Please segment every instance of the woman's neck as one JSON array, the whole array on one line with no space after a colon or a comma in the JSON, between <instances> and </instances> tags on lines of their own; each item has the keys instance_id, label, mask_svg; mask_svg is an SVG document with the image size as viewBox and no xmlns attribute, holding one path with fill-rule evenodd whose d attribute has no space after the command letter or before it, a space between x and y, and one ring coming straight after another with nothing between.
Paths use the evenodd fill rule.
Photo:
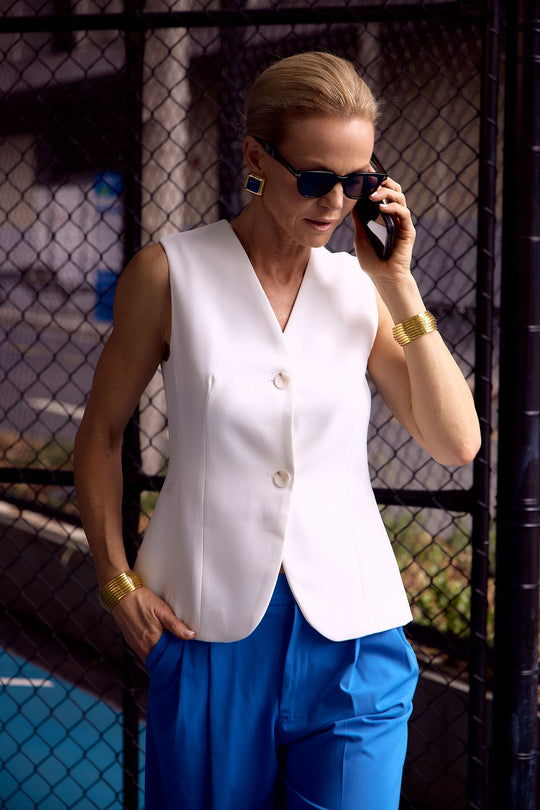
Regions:
<instances>
[{"instance_id":1,"label":"woman's neck","mask_svg":"<svg viewBox=\"0 0 540 810\"><path fill-rule=\"evenodd\" d=\"M240 216L231 222L231 226L247 254L256 275L267 297L282 330L286 327L300 288L310 256L310 248L289 244L280 245L277 239L273 239L270 233L265 233L253 216L246 216L248 208Z\"/></svg>"},{"instance_id":2,"label":"woman's neck","mask_svg":"<svg viewBox=\"0 0 540 810\"><path fill-rule=\"evenodd\" d=\"M277 233L276 229L262 217L257 216L254 206L248 206L237 218L231 221L231 226L246 252L259 279L263 284L263 279L277 287L298 287L301 282L311 254L311 249Z\"/></svg>"}]
</instances>

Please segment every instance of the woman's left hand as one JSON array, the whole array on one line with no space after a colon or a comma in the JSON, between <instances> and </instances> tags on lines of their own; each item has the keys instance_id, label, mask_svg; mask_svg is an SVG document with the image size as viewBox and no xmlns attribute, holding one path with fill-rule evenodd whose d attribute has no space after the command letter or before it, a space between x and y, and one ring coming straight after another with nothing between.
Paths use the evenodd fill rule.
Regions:
<instances>
[{"instance_id":1,"label":"woman's left hand","mask_svg":"<svg viewBox=\"0 0 540 810\"><path fill-rule=\"evenodd\" d=\"M377 203L384 212L392 216L395 224L395 238L393 250L391 256L386 260L380 260L372 246L357 215L353 211L353 218L355 225L355 248L356 254L362 268L372 279L376 283L385 279L396 280L401 276L409 274L413 249L416 233L403 191L400 185L389 177L369 199Z\"/></svg>"}]
</instances>

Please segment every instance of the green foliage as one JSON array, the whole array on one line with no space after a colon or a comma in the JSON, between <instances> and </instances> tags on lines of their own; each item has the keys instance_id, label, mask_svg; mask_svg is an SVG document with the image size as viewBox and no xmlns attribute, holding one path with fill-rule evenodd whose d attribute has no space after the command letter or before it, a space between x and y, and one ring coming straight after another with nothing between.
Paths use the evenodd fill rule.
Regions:
<instances>
[{"instance_id":1,"label":"green foliage","mask_svg":"<svg viewBox=\"0 0 540 810\"><path fill-rule=\"evenodd\" d=\"M471 615L471 588L470 584L472 556L468 530L463 518L457 515L443 526L440 522L448 517L444 514L438 514L439 525L436 531L429 531L425 523L431 519L422 511L401 510L397 517L393 517L388 508L381 510L391 538L396 556L411 603L414 618L417 623L432 626L444 633L450 633L458 637L465 638L469 636ZM488 641L493 639L493 584L491 580L488 590Z\"/></svg>"},{"instance_id":2,"label":"green foliage","mask_svg":"<svg viewBox=\"0 0 540 810\"><path fill-rule=\"evenodd\" d=\"M14 437L8 434L0 434L0 444L1 456L0 465L5 467L26 468L35 468L53 470L72 470L72 463L73 443L61 440L55 437L46 441L33 439L27 436L18 436Z\"/></svg>"},{"instance_id":3,"label":"green foliage","mask_svg":"<svg viewBox=\"0 0 540 810\"><path fill-rule=\"evenodd\" d=\"M29 470L72 471L73 444L54 438L45 441L26 436L15 436L5 433L0 433L0 466ZM28 502L29 510L37 503L59 512L72 513L76 511L73 488L53 485L32 484L20 482L0 486L0 497L9 502L21 503Z\"/></svg>"}]
</instances>

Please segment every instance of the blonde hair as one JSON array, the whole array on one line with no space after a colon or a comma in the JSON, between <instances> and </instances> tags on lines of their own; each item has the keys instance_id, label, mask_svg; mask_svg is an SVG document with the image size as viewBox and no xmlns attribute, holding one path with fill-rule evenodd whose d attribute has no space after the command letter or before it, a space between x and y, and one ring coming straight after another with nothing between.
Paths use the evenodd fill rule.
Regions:
<instances>
[{"instance_id":1,"label":"blonde hair","mask_svg":"<svg viewBox=\"0 0 540 810\"><path fill-rule=\"evenodd\" d=\"M285 58L273 64L260 75L248 92L245 108L245 134L262 137L277 145L281 141L286 123L291 119L315 114L332 115L348 120L355 118L366 119L375 125L380 112L380 105L351 62L331 54L322 52L306 52Z\"/></svg>"}]
</instances>

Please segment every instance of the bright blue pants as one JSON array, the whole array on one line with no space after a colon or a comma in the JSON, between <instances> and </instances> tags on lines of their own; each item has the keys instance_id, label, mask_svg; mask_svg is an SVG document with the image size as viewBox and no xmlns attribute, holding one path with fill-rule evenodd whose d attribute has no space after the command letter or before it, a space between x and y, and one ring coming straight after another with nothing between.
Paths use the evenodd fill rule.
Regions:
<instances>
[{"instance_id":1,"label":"bright blue pants","mask_svg":"<svg viewBox=\"0 0 540 810\"><path fill-rule=\"evenodd\" d=\"M400 628L345 642L333 642L320 635L304 620L285 579L281 574L265 617L249 637L234 643L182 641L166 632L147 658L150 680L148 703L145 810L305 810L310 807L331 810L397 810L407 741L407 724L418 673L417 661Z\"/></svg>"}]
</instances>

